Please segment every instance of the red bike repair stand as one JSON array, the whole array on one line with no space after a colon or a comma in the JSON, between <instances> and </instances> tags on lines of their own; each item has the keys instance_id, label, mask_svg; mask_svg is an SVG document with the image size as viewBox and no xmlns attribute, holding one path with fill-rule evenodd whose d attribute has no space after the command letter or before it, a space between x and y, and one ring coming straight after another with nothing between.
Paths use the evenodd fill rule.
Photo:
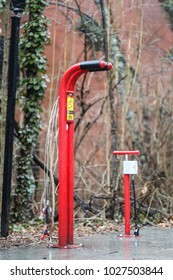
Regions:
<instances>
[{"instance_id":1,"label":"red bike repair stand","mask_svg":"<svg viewBox=\"0 0 173 280\"><path fill-rule=\"evenodd\" d=\"M135 235L130 234L130 175L138 174L138 165L137 161L133 160L133 161L128 160L128 155L139 155L141 151L137 150L135 151L114 151L113 154L118 155L125 155L125 160L123 161L123 165L124 183L124 217L125 227L125 231L124 235L119 235L119 237L123 238L130 237L134 237Z\"/></svg>"},{"instance_id":2,"label":"red bike repair stand","mask_svg":"<svg viewBox=\"0 0 173 280\"><path fill-rule=\"evenodd\" d=\"M64 249L77 248L81 246L81 244L74 244L74 93L75 85L78 79L82 74L90 72L103 71L108 71L112 69L112 64L103 61L96 60L92 61L87 61L76 64L70 67L65 73L62 78L60 83L59 104L59 147L58 162L59 166L58 173L59 182L58 191L58 217L59 223L58 240L58 244L52 245L53 248L62 248Z\"/></svg>"}]
</instances>

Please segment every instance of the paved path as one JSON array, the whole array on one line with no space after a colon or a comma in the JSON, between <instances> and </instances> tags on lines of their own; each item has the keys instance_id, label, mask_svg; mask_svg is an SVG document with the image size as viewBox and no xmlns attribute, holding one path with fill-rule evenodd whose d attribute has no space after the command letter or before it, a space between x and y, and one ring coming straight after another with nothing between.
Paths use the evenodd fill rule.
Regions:
<instances>
[{"instance_id":1,"label":"paved path","mask_svg":"<svg viewBox=\"0 0 173 280\"><path fill-rule=\"evenodd\" d=\"M117 233L113 233L105 235L94 235L94 236L77 239L77 243L82 243L83 247L76 249L49 249L44 246L34 246L23 248L14 248L0 251L0 260L39 260L43 259L54 260L119 260L173 260L173 228L151 228L147 227L140 230L140 236L136 237L120 238Z\"/></svg>"}]
</instances>

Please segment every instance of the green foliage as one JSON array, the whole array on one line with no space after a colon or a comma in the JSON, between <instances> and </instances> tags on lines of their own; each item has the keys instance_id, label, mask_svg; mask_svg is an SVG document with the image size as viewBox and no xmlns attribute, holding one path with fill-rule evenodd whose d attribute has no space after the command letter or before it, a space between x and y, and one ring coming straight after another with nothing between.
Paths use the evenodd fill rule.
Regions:
<instances>
[{"instance_id":1,"label":"green foliage","mask_svg":"<svg viewBox=\"0 0 173 280\"><path fill-rule=\"evenodd\" d=\"M173 1L171 0L165 0L162 4L162 6L164 9L166 13L168 19L170 23L170 27L173 32ZM171 48L168 55L168 59L171 61L173 61L173 48Z\"/></svg>"},{"instance_id":2,"label":"green foliage","mask_svg":"<svg viewBox=\"0 0 173 280\"><path fill-rule=\"evenodd\" d=\"M6 0L0 0L0 13L2 13L6 2Z\"/></svg>"},{"instance_id":3,"label":"green foliage","mask_svg":"<svg viewBox=\"0 0 173 280\"><path fill-rule=\"evenodd\" d=\"M102 51L103 49L103 31L102 27L94 18L90 17L87 15L82 13L80 18L77 23L76 28L76 30L85 35L86 44L93 50L98 51Z\"/></svg>"},{"instance_id":4,"label":"green foliage","mask_svg":"<svg viewBox=\"0 0 173 280\"><path fill-rule=\"evenodd\" d=\"M104 53L103 35L105 31L104 32L102 24L92 17L84 13L80 13L80 18L77 22L76 25L76 30L80 32L80 34L85 36L85 43L93 52L97 51L101 51ZM118 36L118 34L116 30L111 26L110 27L110 32L111 36L109 44L110 44L109 49L110 47L110 62L114 64L115 64L116 61L116 70L119 77L120 80L124 74L125 76L126 68L126 60L124 55L121 49L121 42ZM95 1L98 6L99 9L100 7L99 1ZM107 9L105 9L106 14L108 13Z\"/></svg>"},{"instance_id":5,"label":"green foliage","mask_svg":"<svg viewBox=\"0 0 173 280\"><path fill-rule=\"evenodd\" d=\"M162 4L163 7L166 13L169 20L171 29L173 30L173 1L171 0L165 0Z\"/></svg>"},{"instance_id":6,"label":"green foliage","mask_svg":"<svg viewBox=\"0 0 173 280\"><path fill-rule=\"evenodd\" d=\"M40 121L42 109L41 102L44 97L47 82L46 69L47 62L44 53L45 45L49 43L49 35L47 27L49 22L44 14L44 12L46 5L46 1L42 0L26 0L26 11L29 15L29 21L23 24L23 30L20 41L20 56L19 60L22 73L23 73L23 77L20 83L20 88L18 98L18 102L24 113L24 121L18 132L18 142L20 149L19 154L16 159L17 165L17 176L16 187L14 193L14 203L13 216L12 214L13 221L26 221L32 218L32 197L35 186L35 182L32 169L32 165L33 151L36 145L38 139L40 128Z\"/></svg>"},{"instance_id":7,"label":"green foliage","mask_svg":"<svg viewBox=\"0 0 173 280\"><path fill-rule=\"evenodd\" d=\"M173 59L173 48L171 48L168 55L168 58L172 63Z\"/></svg>"}]
</instances>

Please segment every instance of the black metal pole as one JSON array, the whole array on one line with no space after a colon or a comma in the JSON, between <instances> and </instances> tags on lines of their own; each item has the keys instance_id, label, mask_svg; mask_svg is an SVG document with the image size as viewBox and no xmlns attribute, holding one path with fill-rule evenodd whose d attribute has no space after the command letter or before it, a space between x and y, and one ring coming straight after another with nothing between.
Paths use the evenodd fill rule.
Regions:
<instances>
[{"instance_id":1,"label":"black metal pole","mask_svg":"<svg viewBox=\"0 0 173 280\"><path fill-rule=\"evenodd\" d=\"M136 200L136 192L135 188L134 175L131 176L132 182L133 191L134 201L134 215L135 229L134 234L135 236L139 236L139 228L137 222L137 215Z\"/></svg>"},{"instance_id":2,"label":"black metal pole","mask_svg":"<svg viewBox=\"0 0 173 280\"><path fill-rule=\"evenodd\" d=\"M9 226L10 204L11 185L12 173L13 146L14 130L14 126L15 104L16 94L17 82L18 60L18 48L19 42L20 20L21 19L18 13L19 9L14 9L15 15L11 17L12 22L11 29L11 36L10 49L9 60L8 83L8 96L7 103L6 126L5 142L4 161L3 185L2 194L2 201L1 224L1 237L8 237Z\"/></svg>"}]
</instances>

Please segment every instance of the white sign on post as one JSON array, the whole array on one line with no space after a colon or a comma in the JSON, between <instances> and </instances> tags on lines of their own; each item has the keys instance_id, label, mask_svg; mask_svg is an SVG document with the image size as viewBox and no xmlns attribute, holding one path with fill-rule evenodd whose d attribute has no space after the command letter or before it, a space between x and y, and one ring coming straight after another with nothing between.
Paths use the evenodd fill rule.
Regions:
<instances>
[{"instance_id":1,"label":"white sign on post","mask_svg":"<svg viewBox=\"0 0 173 280\"><path fill-rule=\"evenodd\" d=\"M123 162L123 174L138 174L138 162L136 161L130 161L126 160L124 161Z\"/></svg>"}]
</instances>

